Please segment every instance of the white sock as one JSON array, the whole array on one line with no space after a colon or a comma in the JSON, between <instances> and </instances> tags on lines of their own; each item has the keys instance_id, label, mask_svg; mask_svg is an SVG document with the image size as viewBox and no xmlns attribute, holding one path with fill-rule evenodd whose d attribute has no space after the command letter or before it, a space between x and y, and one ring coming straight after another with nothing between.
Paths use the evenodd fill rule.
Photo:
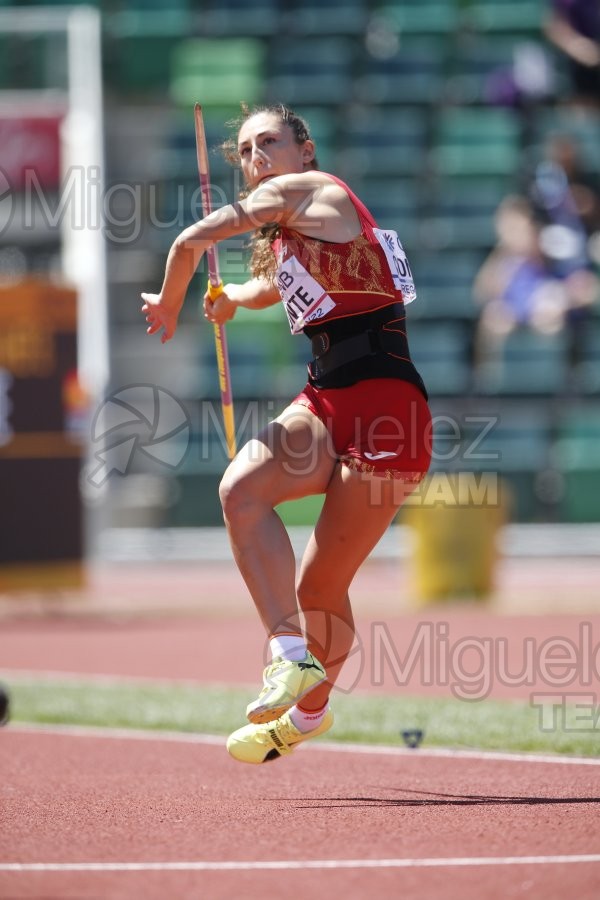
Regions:
<instances>
[{"instance_id":1,"label":"white sock","mask_svg":"<svg viewBox=\"0 0 600 900\"><path fill-rule=\"evenodd\" d=\"M296 634L279 634L271 637L269 642L272 659L279 657L293 661L298 661L302 660L306 657L307 649L306 642L302 635Z\"/></svg>"},{"instance_id":2,"label":"white sock","mask_svg":"<svg viewBox=\"0 0 600 900\"><path fill-rule=\"evenodd\" d=\"M317 728L319 726L329 707L329 703L326 703L324 707L320 710L312 711L305 711L301 709L296 705L289 710L289 715L294 726L301 732L306 733Z\"/></svg>"}]
</instances>

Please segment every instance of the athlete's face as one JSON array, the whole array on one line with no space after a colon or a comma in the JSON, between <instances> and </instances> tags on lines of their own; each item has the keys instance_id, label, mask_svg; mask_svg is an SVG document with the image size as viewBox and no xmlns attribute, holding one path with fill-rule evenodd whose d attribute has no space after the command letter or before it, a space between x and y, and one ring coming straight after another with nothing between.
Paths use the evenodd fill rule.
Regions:
<instances>
[{"instance_id":1,"label":"athlete's face","mask_svg":"<svg viewBox=\"0 0 600 900\"><path fill-rule=\"evenodd\" d=\"M261 112L246 120L240 130L238 137L238 147L243 175L248 186L253 188L263 181L274 176L304 171L314 157L314 144L309 139L302 144L296 142L293 130L289 125L283 124L277 114L268 112Z\"/></svg>"}]
</instances>

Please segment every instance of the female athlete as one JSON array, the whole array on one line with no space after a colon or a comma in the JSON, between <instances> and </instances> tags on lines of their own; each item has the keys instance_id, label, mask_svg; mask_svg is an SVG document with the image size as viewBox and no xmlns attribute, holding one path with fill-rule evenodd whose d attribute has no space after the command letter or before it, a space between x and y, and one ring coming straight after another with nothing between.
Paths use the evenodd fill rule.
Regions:
<instances>
[{"instance_id":1,"label":"female athlete","mask_svg":"<svg viewBox=\"0 0 600 900\"><path fill-rule=\"evenodd\" d=\"M316 168L315 147L305 122L283 105L245 111L235 140L227 145L241 167L248 191L245 198L218 210L181 232L171 248L160 294L142 293L148 335L162 332L162 342L172 339L190 280L207 248L231 236L254 232L252 278L243 284L227 284L214 303L205 295L204 314L211 323L227 323L241 306L255 311L282 301L293 333L311 342L308 383L276 419L242 448L226 470L219 492L233 554L268 634L272 661L263 674L263 689L246 710L250 723L234 732L227 741L228 753L241 762L259 764L290 753L300 742L328 731L334 721L328 697L354 642L353 618L348 591L356 572L392 522L402 502L425 476L430 463L431 421L424 385L409 356L404 307L416 294L406 255L394 230L379 229L369 211L341 180ZM324 493L324 504L297 571L289 536L275 509L281 502Z\"/></svg>"}]
</instances>

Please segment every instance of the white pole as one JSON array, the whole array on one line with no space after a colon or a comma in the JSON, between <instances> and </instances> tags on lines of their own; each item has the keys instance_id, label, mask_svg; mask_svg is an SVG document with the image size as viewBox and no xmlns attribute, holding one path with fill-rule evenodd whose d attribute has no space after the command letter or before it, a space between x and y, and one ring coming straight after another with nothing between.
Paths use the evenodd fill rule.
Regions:
<instances>
[{"instance_id":1,"label":"white pole","mask_svg":"<svg viewBox=\"0 0 600 900\"><path fill-rule=\"evenodd\" d=\"M106 252L103 216L104 188L103 113L102 94L101 21L99 11L92 7L82 6L71 9L67 18L68 78L69 110L63 124L63 184L74 184L68 211L63 221L62 265L64 274L78 290L78 371L83 384L97 402L107 384L109 373L109 353Z\"/></svg>"}]
</instances>

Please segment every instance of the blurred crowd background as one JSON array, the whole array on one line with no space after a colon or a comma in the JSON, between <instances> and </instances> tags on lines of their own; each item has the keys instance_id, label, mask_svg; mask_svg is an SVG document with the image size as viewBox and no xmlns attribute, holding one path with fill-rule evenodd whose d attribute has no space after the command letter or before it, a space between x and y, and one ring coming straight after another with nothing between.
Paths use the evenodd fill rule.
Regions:
<instances>
[{"instance_id":1,"label":"blurred crowd background","mask_svg":"<svg viewBox=\"0 0 600 900\"><path fill-rule=\"evenodd\" d=\"M103 504L106 526L221 525L216 486L225 461L225 448L207 404L218 412L218 386L212 333L199 315L205 272L194 280L177 339L166 347L147 337L139 309L139 291L159 288L167 250L178 231L200 215L192 104L203 103L209 147L218 148L242 100L252 104L284 102L306 117L316 141L320 166L344 178L372 210L380 225L397 229L412 264L419 299L408 310L410 346L428 387L437 424L434 472L497 471L510 487L511 522L594 522L600 519L600 3L595 0L151 0L103 0L95 5L101 14L105 176L110 219L105 225L110 366L106 395L134 384L157 385L174 395L190 415L190 445L181 463L170 469L139 453L131 462L126 479L117 475L83 489L85 504ZM65 35L42 31L0 32L0 166L13 194L24 191L23 168L34 165L47 196L60 196L60 164L54 156L53 129L60 128L67 56ZM251 428L302 386L308 343L288 335L282 309L238 316L227 328L238 426ZM5 286L25 278L61 275L61 228L46 224L25 230L14 218L0 234L0 278ZM210 153L215 206L233 200L240 188L240 176L216 151ZM244 280L247 251L235 240L220 247L223 280Z\"/></svg>"}]
</instances>

